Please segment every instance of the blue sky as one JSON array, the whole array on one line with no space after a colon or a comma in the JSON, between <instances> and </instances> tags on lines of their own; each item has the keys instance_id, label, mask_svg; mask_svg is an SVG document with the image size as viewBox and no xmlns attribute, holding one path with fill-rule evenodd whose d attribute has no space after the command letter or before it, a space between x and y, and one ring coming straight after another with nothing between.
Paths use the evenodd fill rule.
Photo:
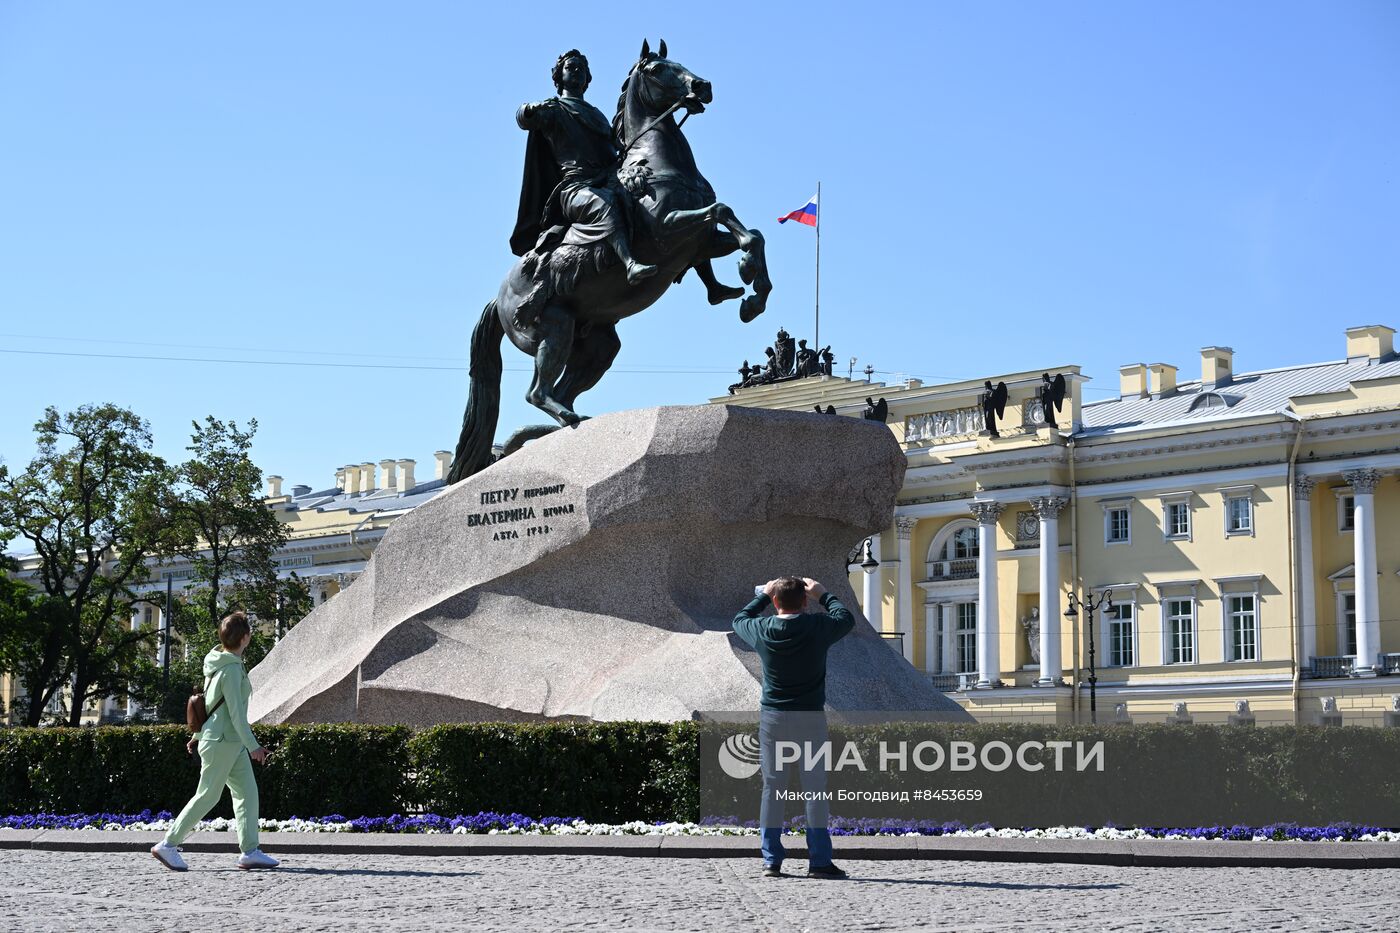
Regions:
<instances>
[{"instance_id":1,"label":"blue sky","mask_svg":"<svg viewBox=\"0 0 1400 933\"><path fill-rule=\"evenodd\" d=\"M18 468L33 454L31 427L45 406L114 401L150 419L162 454L180 456L192 418L259 419L256 458L266 471L322 488L343 463L413 456L430 476L431 451L454 444L465 400L469 332L507 267L525 137L512 122L517 104L549 96L552 61L571 45L586 51L596 80L588 97L607 113L643 38L666 38L672 56L715 85L714 105L685 125L703 172L742 219L766 232L775 290L766 315L743 326L733 304L711 309L693 277L622 326L617 369L579 402L585 414L656 404L698 403L725 390L742 358L758 359L778 327L811 336L812 230L774 221L823 186L822 337L840 361L936 381L1079 363L1092 378L1088 399L1116 394L1117 366L1136 361L1176 363L1192 379L1203 344L1233 345L1241 371L1340 357L1346 325L1400 322L1400 120L1400 4L1389 2L728 3L632 5L611 18L575 13L585 5L348 2L56 4L0 0L0 351L0 380L0 458ZM507 347L502 431L543 419L523 402L530 359ZM238 363L179 362L136 357L243 360Z\"/></svg>"}]
</instances>

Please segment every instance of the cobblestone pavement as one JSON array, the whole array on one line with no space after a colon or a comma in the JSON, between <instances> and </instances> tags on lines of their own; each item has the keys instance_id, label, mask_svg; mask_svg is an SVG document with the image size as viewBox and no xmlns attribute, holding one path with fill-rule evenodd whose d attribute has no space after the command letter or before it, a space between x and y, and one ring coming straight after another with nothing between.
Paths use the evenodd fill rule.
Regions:
<instances>
[{"instance_id":1,"label":"cobblestone pavement","mask_svg":"<svg viewBox=\"0 0 1400 933\"><path fill-rule=\"evenodd\" d=\"M471 857L287 856L276 872L239 872L232 854L189 853L190 873L167 872L148 855L11 850L0 853L0 931L211 930L554 930L1002 930L1009 927L1114 930L1394 930L1399 870L1157 868L930 861L848 861L852 880L761 879L757 859L656 859L562 855Z\"/></svg>"}]
</instances>

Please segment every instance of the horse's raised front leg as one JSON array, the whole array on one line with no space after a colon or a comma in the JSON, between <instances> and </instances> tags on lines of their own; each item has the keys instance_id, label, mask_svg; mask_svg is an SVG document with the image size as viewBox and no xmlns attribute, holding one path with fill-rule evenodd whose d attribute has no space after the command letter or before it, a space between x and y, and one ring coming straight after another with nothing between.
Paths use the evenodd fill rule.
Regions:
<instances>
[{"instance_id":1,"label":"horse's raised front leg","mask_svg":"<svg viewBox=\"0 0 1400 933\"><path fill-rule=\"evenodd\" d=\"M551 416L562 426L570 426L582 420L571 408L554 397L554 389L565 369L573 350L575 331L574 319L567 310L551 303L540 315L536 330L537 340L534 376L526 396L528 402Z\"/></svg>"},{"instance_id":2,"label":"horse's raised front leg","mask_svg":"<svg viewBox=\"0 0 1400 933\"><path fill-rule=\"evenodd\" d=\"M739 270L742 281L752 286L754 294L745 298L741 304L740 313L741 321L748 323L765 311L767 298L773 288L767 272L764 238L758 230L746 228L727 205L717 201L717 222L732 232L742 252L739 262Z\"/></svg>"}]
</instances>

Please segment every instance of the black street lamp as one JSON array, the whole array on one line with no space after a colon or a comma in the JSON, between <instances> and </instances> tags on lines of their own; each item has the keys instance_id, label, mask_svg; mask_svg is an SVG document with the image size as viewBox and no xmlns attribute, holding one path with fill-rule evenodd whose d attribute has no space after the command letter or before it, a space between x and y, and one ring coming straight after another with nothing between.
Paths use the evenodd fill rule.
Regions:
<instances>
[{"instance_id":1,"label":"black street lamp","mask_svg":"<svg viewBox=\"0 0 1400 933\"><path fill-rule=\"evenodd\" d=\"M1085 610L1088 638L1088 681L1090 689L1091 723L1097 724L1096 707L1096 685L1097 681L1095 661L1094 614L1099 611L1108 611L1112 605L1109 591L1105 591L1096 603L1092 595L1085 601L1080 601L1073 591L1068 596L1068 607L1064 613L1065 617L1072 625L1079 615L1078 610L1081 606Z\"/></svg>"},{"instance_id":2,"label":"black street lamp","mask_svg":"<svg viewBox=\"0 0 1400 933\"><path fill-rule=\"evenodd\" d=\"M879 564L873 553L872 538L867 538L864 542L864 559L860 565L863 571L867 574L871 574L878 568Z\"/></svg>"},{"instance_id":3,"label":"black street lamp","mask_svg":"<svg viewBox=\"0 0 1400 933\"><path fill-rule=\"evenodd\" d=\"M165 603L161 621L162 625L161 638L160 661L162 672L162 692L168 690L169 678L171 630L173 611L173 573L166 573L166 584Z\"/></svg>"}]
</instances>

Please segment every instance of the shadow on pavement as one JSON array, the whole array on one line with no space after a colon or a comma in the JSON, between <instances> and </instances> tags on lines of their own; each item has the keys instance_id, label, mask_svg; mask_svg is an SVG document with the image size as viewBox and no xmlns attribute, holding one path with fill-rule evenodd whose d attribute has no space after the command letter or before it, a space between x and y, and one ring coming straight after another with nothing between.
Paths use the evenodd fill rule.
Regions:
<instances>
[{"instance_id":1,"label":"shadow on pavement","mask_svg":"<svg viewBox=\"0 0 1400 933\"><path fill-rule=\"evenodd\" d=\"M955 887L978 888L1000 890L1061 890L1066 891L1089 890L1110 890L1124 887L1119 883L1067 883L1063 884L965 881L947 881L936 879L909 879L853 877L849 881L859 882L946 886Z\"/></svg>"},{"instance_id":2,"label":"shadow on pavement","mask_svg":"<svg viewBox=\"0 0 1400 933\"><path fill-rule=\"evenodd\" d=\"M288 867L284 865L276 869L266 869L256 870L260 874L300 874L337 876L428 877L455 878L480 876L483 872L473 871L434 871L414 870L334 868L300 867ZM219 869L230 872L253 873L241 869Z\"/></svg>"}]
</instances>

